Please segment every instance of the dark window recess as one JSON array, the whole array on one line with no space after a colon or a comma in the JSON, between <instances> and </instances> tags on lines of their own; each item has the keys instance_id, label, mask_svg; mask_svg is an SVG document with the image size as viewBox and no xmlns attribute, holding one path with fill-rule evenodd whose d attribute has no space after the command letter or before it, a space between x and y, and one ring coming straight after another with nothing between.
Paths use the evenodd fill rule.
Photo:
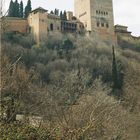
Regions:
<instances>
[{"instance_id":1,"label":"dark window recess","mask_svg":"<svg viewBox=\"0 0 140 140\"><path fill-rule=\"evenodd\" d=\"M29 29L29 33L31 33L32 29L31 27L27 28Z\"/></svg>"},{"instance_id":2,"label":"dark window recess","mask_svg":"<svg viewBox=\"0 0 140 140\"><path fill-rule=\"evenodd\" d=\"M106 22L106 27L109 28L109 24L107 23Z\"/></svg>"},{"instance_id":3,"label":"dark window recess","mask_svg":"<svg viewBox=\"0 0 140 140\"><path fill-rule=\"evenodd\" d=\"M101 23L101 26L104 27L104 23Z\"/></svg>"},{"instance_id":4,"label":"dark window recess","mask_svg":"<svg viewBox=\"0 0 140 140\"><path fill-rule=\"evenodd\" d=\"M53 24L51 22L50 26L50 30L53 31Z\"/></svg>"},{"instance_id":5,"label":"dark window recess","mask_svg":"<svg viewBox=\"0 0 140 140\"><path fill-rule=\"evenodd\" d=\"M101 26L100 25L99 21L98 23L97 21L97 27Z\"/></svg>"}]
</instances>

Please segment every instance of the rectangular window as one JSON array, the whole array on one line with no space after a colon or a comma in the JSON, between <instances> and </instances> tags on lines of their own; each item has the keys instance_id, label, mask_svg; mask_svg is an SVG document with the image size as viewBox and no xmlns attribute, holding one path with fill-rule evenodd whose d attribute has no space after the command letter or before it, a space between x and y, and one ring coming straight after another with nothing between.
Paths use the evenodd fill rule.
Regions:
<instances>
[{"instance_id":1,"label":"rectangular window","mask_svg":"<svg viewBox=\"0 0 140 140\"><path fill-rule=\"evenodd\" d=\"M101 26L100 25L99 21L98 23L97 21L97 27Z\"/></svg>"},{"instance_id":2,"label":"rectangular window","mask_svg":"<svg viewBox=\"0 0 140 140\"><path fill-rule=\"evenodd\" d=\"M109 28L109 24L107 23L106 22L106 27Z\"/></svg>"},{"instance_id":3,"label":"rectangular window","mask_svg":"<svg viewBox=\"0 0 140 140\"><path fill-rule=\"evenodd\" d=\"M96 14L98 14L98 10L96 10Z\"/></svg>"},{"instance_id":4,"label":"rectangular window","mask_svg":"<svg viewBox=\"0 0 140 140\"><path fill-rule=\"evenodd\" d=\"M104 23L101 23L101 26L104 27Z\"/></svg>"}]
</instances>

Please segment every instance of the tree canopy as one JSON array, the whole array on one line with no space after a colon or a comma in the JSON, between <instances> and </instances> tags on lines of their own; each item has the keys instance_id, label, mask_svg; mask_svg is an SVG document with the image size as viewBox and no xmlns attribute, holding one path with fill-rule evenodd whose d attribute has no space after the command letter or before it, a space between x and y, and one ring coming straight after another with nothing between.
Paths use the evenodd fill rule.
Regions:
<instances>
[{"instance_id":1,"label":"tree canopy","mask_svg":"<svg viewBox=\"0 0 140 140\"><path fill-rule=\"evenodd\" d=\"M23 2L21 0L19 7L19 15L22 19L23 15Z\"/></svg>"},{"instance_id":2,"label":"tree canopy","mask_svg":"<svg viewBox=\"0 0 140 140\"><path fill-rule=\"evenodd\" d=\"M8 15L9 16L11 17L14 16L14 2L11 0L10 2Z\"/></svg>"},{"instance_id":3,"label":"tree canopy","mask_svg":"<svg viewBox=\"0 0 140 140\"><path fill-rule=\"evenodd\" d=\"M11 17L15 17L24 18L22 17L27 18L29 14L32 9L31 2L31 0L28 0L27 4L24 10L23 1L21 0L19 4L18 0L15 0L13 3L13 0L10 1L8 16Z\"/></svg>"},{"instance_id":4,"label":"tree canopy","mask_svg":"<svg viewBox=\"0 0 140 140\"><path fill-rule=\"evenodd\" d=\"M25 18L27 18L32 9L31 4L31 0L28 0L27 4L25 8L25 13L24 14Z\"/></svg>"}]
</instances>

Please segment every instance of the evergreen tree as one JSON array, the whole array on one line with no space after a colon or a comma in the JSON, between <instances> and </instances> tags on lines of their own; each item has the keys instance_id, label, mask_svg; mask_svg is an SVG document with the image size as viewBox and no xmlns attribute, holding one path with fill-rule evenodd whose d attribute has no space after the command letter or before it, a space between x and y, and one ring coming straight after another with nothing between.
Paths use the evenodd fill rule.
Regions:
<instances>
[{"instance_id":1,"label":"evergreen tree","mask_svg":"<svg viewBox=\"0 0 140 140\"><path fill-rule=\"evenodd\" d=\"M118 76L117 67L115 54L114 45L112 48L112 58L113 56L112 65L112 73L113 87L113 92L116 88L117 90L119 86L118 79L119 81Z\"/></svg>"},{"instance_id":2,"label":"evergreen tree","mask_svg":"<svg viewBox=\"0 0 140 140\"><path fill-rule=\"evenodd\" d=\"M54 14L54 12L52 11L50 11L50 14Z\"/></svg>"},{"instance_id":3,"label":"evergreen tree","mask_svg":"<svg viewBox=\"0 0 140 140\"><path fill-rule=\"evenodd\" d=\"M57 9L55 9L54 12L55 15L57 15Z\"/></svg>"},{"instance_id":4,"label":"evergreen tree","mask_svg":"<svg viewBox=\"0 0 140 140\"><path fill-rule=\"evenodd\" d=\"M17 0L15 0L14 5L14 17L19 17L19 4Z\"/></svg>"},{"instance_id":5,"label":"evergreen tree","mask_svg":"<svg viewBox=\"0 0 140 140\"><path fill-rule=\"evenodd\" d=\"M14 2L11 0L10 2L8 14L9 17L13 17L14 15Z\"/></svg>"},{"instance_id":6,"label":"evergreen tree","mask_svg":"<svg viewBox=\"0 0 140 140\"><path fill-rule=\"evenodd\" d=\"M61 10L60 15L60 19L62 19L63 18L63 14Z\"/></svg>"},{"instance_id":7,"label":"evergreen tree","mask_svg":"<svg viewBox=\"0 0 140 140\"><path fill-rule=\"evenodd\" d=\"M21 0L19 7L19 15L22 19L23 17L23 2Z\"/></svg>"},{"instance_id":8,"label":"evergreen tree","mask_svg":"<svg viewBox=\"0 0 140 140\"><path fill-rule=\"evenodd\" d=\"M54 10L54 14L58 16L59 15L59 11L60 10L56 9Z\"/></svg>"},{"instance_id":9,"label":"evergreen tree","mask_svg":"<svg viewBox=\"0 0 140 140\"><path fill-rule=\"evenodd\" d=\"M63 16L63 20L67 20L66 10L65 12L64 10Z\"/></svg>"},{"instance_id":10,"label":"evergreen tree","mask_svg":"<svg viewBox=\"0 0 140 140\"><path fill-rule=\"evenodd\" d=\"M31 4L31 0L28 0L27 4L25 8L25 18L27 18L32 9Z\"/></svg>"}]
</instances>

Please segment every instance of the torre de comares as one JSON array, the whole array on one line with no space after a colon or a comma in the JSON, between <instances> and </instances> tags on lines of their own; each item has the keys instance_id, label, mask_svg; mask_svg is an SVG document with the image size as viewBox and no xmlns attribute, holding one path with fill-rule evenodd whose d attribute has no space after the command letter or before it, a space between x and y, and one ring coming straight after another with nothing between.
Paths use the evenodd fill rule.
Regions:
<instances>
[{"instance_id":1,"label":"torre de comares","mask_svg":"<svg viewBox=\"0 0 140 140\"><path fill-rule=\"evenodd\" d=\"M93 37L96 36L102 39L113 41L114 41L115 38L114 33L114 22L113 11L113 7L112 0L75 0L75 14L78 19L83 23L86 30L88 34L93 34Z\"/></svg>"},{"instance_id":2,"label":"torre de comares","mask_svg":"<svg viewBox=\"0 0 140 140\"><path fill-rule=\"evenodd\" d=\"M110 33L114 34L114 29L113 31L114 25L113 13L112 0L105 0L107 1L101 0L75 0L75 14L78 19L83 22L86 29L89 33L92 32L98 32L107 31L105 32Z\"/></svg>"},{"instance_id":3,"label":"torre de comares","mask_svg":"<svg viewBox=\"0 0 140 140\"><path fill-rule=\"evenodd\" d=\"M83 34L94 38L98 41L103 41L107 42L112 45L117 43L117 37L120 36L124 36L129 39L133 39L133 36L131 36L131 32L128 32L126 26L122 26L118 25L114 26L113 5L112 0L74 0L75 17L73 14L73 12L69 11L65 14L67 14L67 20L62 19L59 15L59 11L55 14L47 13L49 12L45 9L41 7L37 8L30 12L30 13L27 19L11 17L5 17L7 26L6 31L6 32L10 31L11 32L26 34L32 34L36 42L39 43L47 39L47 36L51 33L59 32L60 33L71 33L75 35L79 35Z\"/></svg>"}]
</instances>

